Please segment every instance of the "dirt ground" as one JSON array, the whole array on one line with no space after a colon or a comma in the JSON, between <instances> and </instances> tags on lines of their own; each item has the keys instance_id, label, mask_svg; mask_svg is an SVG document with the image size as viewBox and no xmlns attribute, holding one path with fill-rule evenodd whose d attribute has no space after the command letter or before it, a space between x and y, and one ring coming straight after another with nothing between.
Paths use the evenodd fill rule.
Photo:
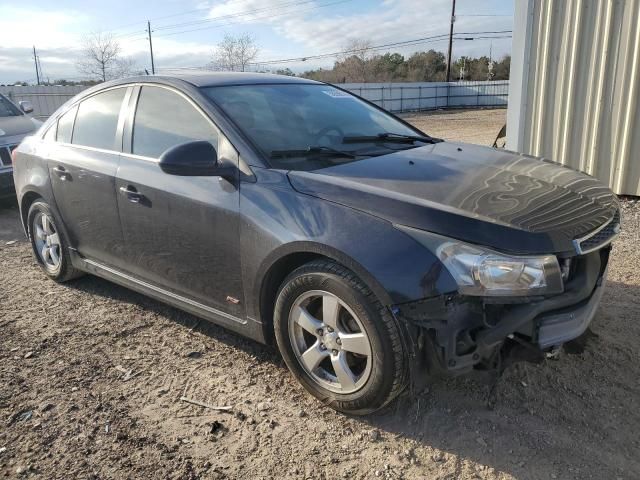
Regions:
<instances>
[{"instance_id":1,"label":"dirt ground","mask_svg":"<svg viewBox=\"0 0 640 480\"><path fill-rule=\"evenodd\" d=\"M9 204L0 207L0 478L80 479L358 478L420 479L640 479L640 202L624 201L624 231L614 245L608 287L584 350L576 349L539 365L522 364L509 368L500 381L495 409L487 408L487 386L473 378L438 380L419 396L405 396L383 412L363 418L344 416L324 407L303 390L290 375L276 349L252 342L170 307L90 275L61 286L46 279L35 264L19 226L17 209ZM230 412L219 412L180 401L182 396L212 405L232 407ZM451 114L431 117L424 122L433 126L458 121Z\"/></svg>"},{"instance_id":2,"label":"dirt ground","mask_svg":"<svg viewBox=\"0 0 640 480\"><path fill-rule=\"evenodd\" d=\"M500 109L468 110L445 110L425 113L417 113L403 114L402 118L411 123L429 135L451 141L462 141L476 144L492 146L500 130L506 122L507 109L501 108Z\"/></svg>"}]
</instances>

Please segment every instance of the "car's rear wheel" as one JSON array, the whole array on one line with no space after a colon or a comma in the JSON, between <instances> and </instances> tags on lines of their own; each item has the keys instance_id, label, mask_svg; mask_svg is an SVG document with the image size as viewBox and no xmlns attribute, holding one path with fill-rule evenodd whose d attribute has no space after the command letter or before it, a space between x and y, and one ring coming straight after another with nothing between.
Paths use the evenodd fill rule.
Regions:
<instances>
[{"instance_id":1,"label":"car's rear wheel","mask_svg":"<svg viewBox=\"0 0 640 480\"><path fill-rule=\"evenodd\" d=\"M62 230L59 229L56 217L48 204L40 200L34 202L30 207L28 214L28 234L36 260L48 277L60 283L82 275L82 272L73 267L68 251L68 244Z\"/></svg>"},{"instance_id":2,"label":"car's rear wheel","mask_svg":"<svg viewBox=\"0 0 640 480\"><path fill-rule=\"evenodd\" d=\"M367 414L386 405L401 392L406 382L406 360L398 327L392 317L363 282L349 270L332 261L318 260L300 267L287 277L279 292L275 309L274 323L277 342L287 366L309 392L333 408L346 413Z\"/></svg>"}]
</instances>

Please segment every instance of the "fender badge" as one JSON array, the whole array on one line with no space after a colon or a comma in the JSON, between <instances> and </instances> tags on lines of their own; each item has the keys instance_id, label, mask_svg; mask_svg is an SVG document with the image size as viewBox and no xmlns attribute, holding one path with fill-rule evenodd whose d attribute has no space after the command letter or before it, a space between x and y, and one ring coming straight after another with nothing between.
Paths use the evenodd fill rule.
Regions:
<instances>
[{"instance_id":1,"label":"fender badge","mask_svg":"<svg viewBox=\"0 0 640 480\"><path fill-rule=\"evenodd\" d=\"M226 299L227 302L234 304L239 304L240 300L236 298L231 296L227 296Z\"/></svg>"}]
</instances>

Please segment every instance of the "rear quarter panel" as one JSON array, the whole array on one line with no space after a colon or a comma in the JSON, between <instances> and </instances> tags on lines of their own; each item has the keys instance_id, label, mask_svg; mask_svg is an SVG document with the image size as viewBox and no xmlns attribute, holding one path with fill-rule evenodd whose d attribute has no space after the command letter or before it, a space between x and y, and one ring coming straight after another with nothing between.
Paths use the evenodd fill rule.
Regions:
<instances>
[{"instance_id":1,"label":"rear quarter panel","mask_svg":"<svg viewBox=\"0 0 640 480\"><path fill-rule=\"evenodd\" d=\"M17 151L13 167L13 174L17 198L21 213L21 219L26 232L25 218L28 212L28 204L24 202L36 195L43 198L47 203L57 209L50 182L47 164L48 148L47 144L37 137L31 136L25 138L15 151Z\"/></svg>"}]
</instances>

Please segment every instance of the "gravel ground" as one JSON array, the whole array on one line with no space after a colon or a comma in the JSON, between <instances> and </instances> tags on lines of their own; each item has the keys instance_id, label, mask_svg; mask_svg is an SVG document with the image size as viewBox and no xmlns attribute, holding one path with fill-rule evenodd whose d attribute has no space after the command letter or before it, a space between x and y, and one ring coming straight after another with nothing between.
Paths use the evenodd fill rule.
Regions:
<instances>
[{"instance_id":1,"label":"gravel ground","mask_svg":"<svg viewBox=\"0 0 640 480\"><path fill-rule=\"evenodd\" d=\"M460 141L489 146L493 144L500 130L505 123L507 110L503 109L446 110L431 112L427 114L414 113L410 114L403 114L402 118L411 123L429 135L451 141Z\"/></svg>"},{"instance_id":2,"label":"gravel ground","mask_svg":"<svg viewBox=\"0 0 640 480\"><path fill-rule=\"evenodd\" d=\"M90 275L61 286L46 279L34 262L19 227L16 207L0 207L0 478L184 479L255 478L556 479L640 479L640 276L640 202L623 201L624 231L616 242L610 266L608 287L586 344L540 365L522 364L509 368L499 383L495 408L486 408L487 386L473 378L438 380L419 396L405 396L385 411L365 418L349 417L333 412L306 394L288 372L276 350L242 338L192 316ZM182 396L212 405L233 407L230 412L220 412L181 401Z\"/></svg>"}]
</instances>

